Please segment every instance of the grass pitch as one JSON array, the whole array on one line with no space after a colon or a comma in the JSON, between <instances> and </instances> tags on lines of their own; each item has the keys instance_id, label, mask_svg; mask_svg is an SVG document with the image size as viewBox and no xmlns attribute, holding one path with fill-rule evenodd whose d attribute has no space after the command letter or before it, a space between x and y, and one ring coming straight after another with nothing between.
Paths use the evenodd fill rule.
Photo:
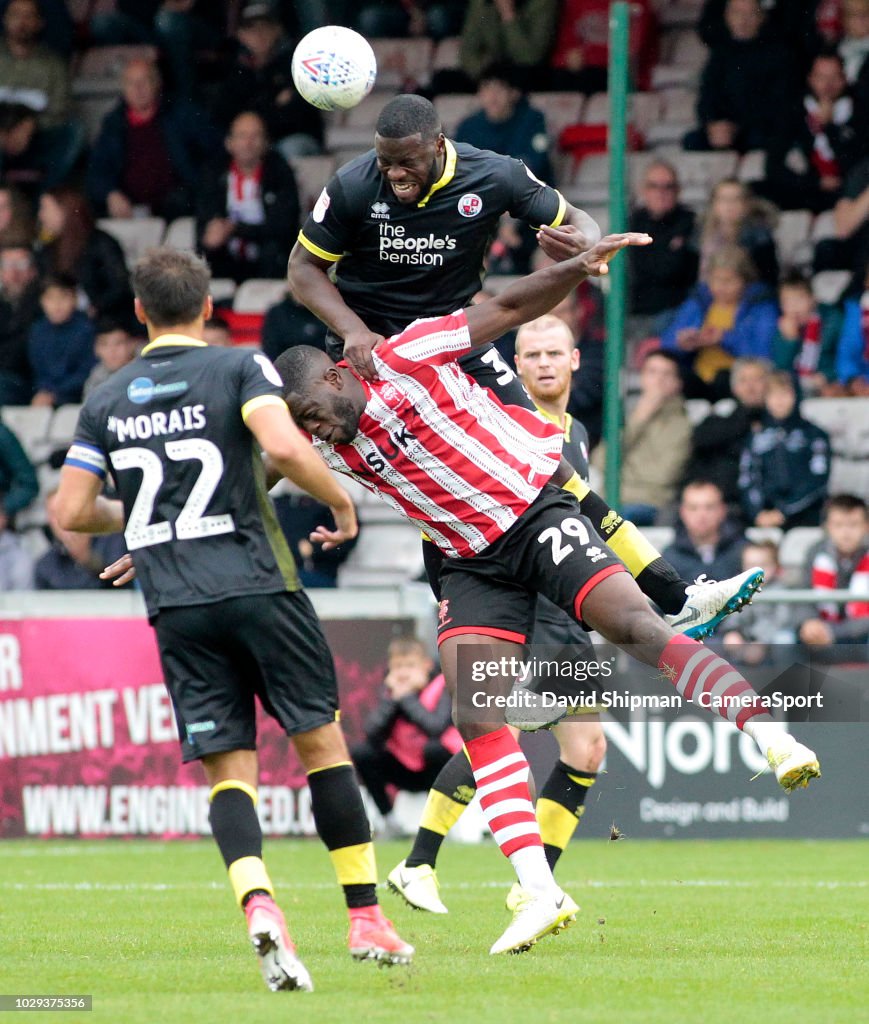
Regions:
<instances>
[{"instance_id":1,"label":"grass pitch","mask_svg":"<svg viewBox=\"0 0 869 1024\"><path fill-rule=\"evenodd\" d=\"M573 844L559 865L559 881L583 907L575 926L521 956L490 958L488 948L510 919L502 904L512 875L495 846L445 846L439 871L448 918L413 912L386 890L381 900L403 936L418 948L414 967L385 969L352 962L345 946L346 917L325 850L315 841L269 841L265 854L281 903L317 990L313 994L267 992L215 848L211 842L118 842L44 843L10 841L0 844L0 994L94 994L94 1013L86 1021L260 1024L299 1020L325 1024L425 1024L429 1022L492 1024L626 1024L851 1022L868 1019L869 988L869 846L864 842L740 841L698 842L585 841ZM377 848L381 878L405 854L407 846L391 843ZM58 1022L62 1015L32 1012L25 1019Z\"/></svg>"}]
</instances>

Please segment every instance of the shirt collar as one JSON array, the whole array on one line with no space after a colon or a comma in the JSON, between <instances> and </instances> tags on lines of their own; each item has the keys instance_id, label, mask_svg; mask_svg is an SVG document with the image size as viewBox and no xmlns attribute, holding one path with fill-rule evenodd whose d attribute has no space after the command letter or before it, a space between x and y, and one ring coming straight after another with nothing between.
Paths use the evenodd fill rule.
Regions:
<instances>
[{"instance_id":1,"label":"shirt collar","mask_svg":"<svg viewBox=\"0 0 869 1024\"><path fill-rule=\"evenodd\" d=\"M156 348L177 347L207 347L207 343L203 341L187 336L179 334L165 334L158 337L148 343L142 350L141 355L146 355Z\"/></svg>"},{"instance_id":2,"label":"shirt collar","mask_svg":"<svg viewBox=\"0 0 869 1024\"><path fill-rule=\"evenodd\" d=\"M422 208L426 206L433 195L452 181L456 173L457 154L455 148L451 142L445 138L445 161L444 170L441 176L431 187L429 191L423 199L418 202L418 208Z\"/></svg>"}]
</instances>

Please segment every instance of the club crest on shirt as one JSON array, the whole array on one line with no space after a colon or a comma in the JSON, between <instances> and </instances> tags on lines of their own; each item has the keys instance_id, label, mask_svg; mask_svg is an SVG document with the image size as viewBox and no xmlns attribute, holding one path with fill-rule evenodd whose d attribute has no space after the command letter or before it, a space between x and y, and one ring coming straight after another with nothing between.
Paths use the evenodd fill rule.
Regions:
<instances>
[{"instance_id":1,"label":"club crest on shirt","mask_svg":"<svg viewBox=\"0 0 869 1024\"><path fill-rule=\"evenodd\" d=\"M478 215L482 210L482 200L480 196L474 193L468 193L461 196L457 205L458 212L464 217L470 218Z\"/></svg>"},{"instance_id":2,"label":"club crest on shirt","mask_svg":"<svg viewBox=\"0 0 869 1024\"><path fill-rule=\"evenodd\" d=\"M327 211L330 205L330 198L326 189L324 187L318 198L312 211L312 217L316 223L321 223L324 219Z\"/></svg>"}]
</instances>

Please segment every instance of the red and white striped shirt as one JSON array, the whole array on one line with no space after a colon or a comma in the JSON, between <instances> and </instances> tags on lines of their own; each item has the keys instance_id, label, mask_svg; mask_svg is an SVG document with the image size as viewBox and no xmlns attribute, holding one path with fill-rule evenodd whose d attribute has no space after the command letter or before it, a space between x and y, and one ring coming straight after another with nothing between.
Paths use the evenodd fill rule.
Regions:
<instances>
[{"instance_id":1,"label":"red and white striped shirt","mask_svg":"<svg viewBox=\"0 0 869 1024\"><path fill-rule=\"evenodd\" d=\"M561 429L527 409L511 406L509 411L488 391L480 387L456 365L456 359L471 350L465 312L461 310L449 316L417 320L402 333L389 339L372 353L379 380L362 383L368 397L356 437L351 444L332 444L313 438L314 445L331 468L357 479L416 525L449 557L467 557L480 552L505 533L532 503L558 467L563 439Z\"/></svg>"}]
</instances>

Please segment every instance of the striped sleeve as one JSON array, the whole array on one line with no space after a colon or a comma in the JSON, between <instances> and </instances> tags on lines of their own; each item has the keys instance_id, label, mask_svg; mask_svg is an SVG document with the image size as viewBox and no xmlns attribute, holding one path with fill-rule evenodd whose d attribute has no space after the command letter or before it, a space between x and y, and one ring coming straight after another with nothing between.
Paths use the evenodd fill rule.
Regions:
<instances>
[{"instance_id":1,"label":"striped sleeve","mask_svg":"<svg viewBox=\"0 0 869 1024\"><path fill-rule=\"evenodd\" d=\"M471 341L465 312L461 309L447 316L416 320L400 334L393 337L375 350L374 356L379 357L391 368L408 373L413 366L420 364L433 365L443 365L456 360L471 350Z\"/></svg>"}]
</instances>

